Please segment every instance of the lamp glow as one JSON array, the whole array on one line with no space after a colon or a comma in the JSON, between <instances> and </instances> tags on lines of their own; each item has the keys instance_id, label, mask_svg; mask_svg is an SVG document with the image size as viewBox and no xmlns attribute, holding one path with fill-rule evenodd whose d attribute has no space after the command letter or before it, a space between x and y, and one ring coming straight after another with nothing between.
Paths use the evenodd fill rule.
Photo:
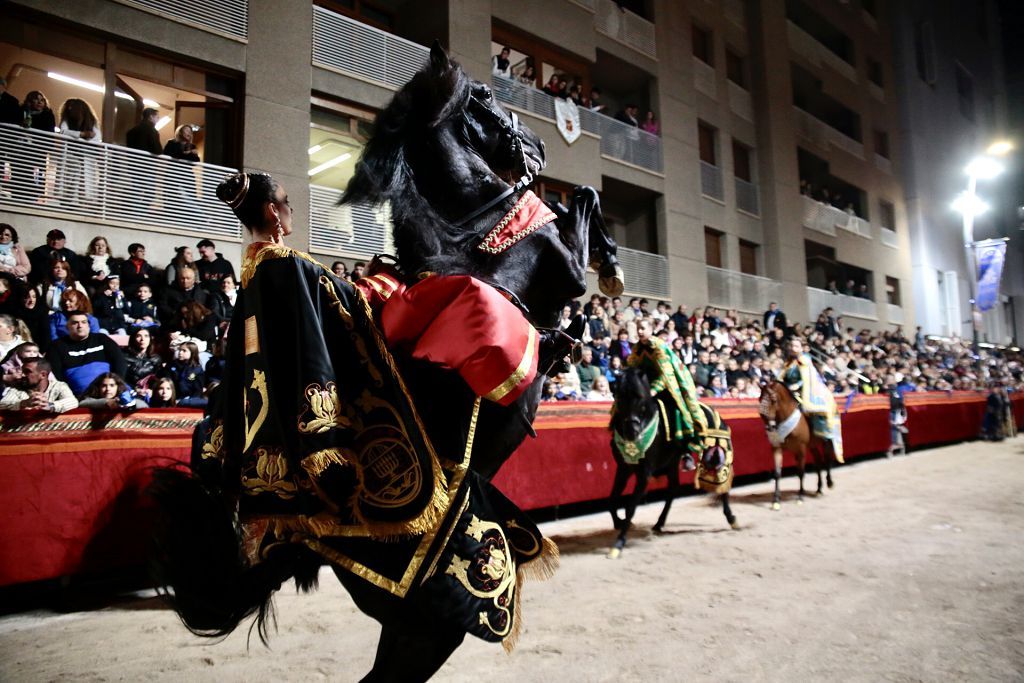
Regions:
<instances>
[{"instance_id":1,"label":"lamp glow","mask_svg":"<svg viewBox=\"0 0 1024 683\"><path fill-rule=\"evenodd\" d=\"M165 115L159 119L155 125L156 130L160 130L168 124L171 120L170 116Z\"/></svg>"},{"instance_id":2,"label":"lamp glow","mask_svg":"<svg viewBox=\"0 0 1024 683\"><path fill-rule=\"evenodd\" d=\"M986 153L990 155L999 156L1003 156L1014 150L1015 147L1012 141L1006 140L1000 140L994 142L987 148Z\"/></svg>"},{"instance_id":3,"label":"lamp glow","mask_svg":"<svg viewBox=\"0 0 1024 683\"><path fill-rule=\"evenodd\" d=\"M316 144L308 148L308 155L310 155L314 154L322 149L323 149L323 145L317 144Z\"/></svg>"},{"instance_id":4,"label":"lamp glow","mask_svg":"<svg viewBox=\"0 0 1024 683\"><path fill-rule=\"evenodd\" d=\"M47 72L47 76L52 79L102 94L105 94L105 87L62 74L55 72ZM143 101L144 106L158 109L162 106L157 102L146 97ZM131 101L135 101L131 95L117 90L114 95L119 98Z\"/></svg>"},{"instance_id":5,"label":"lamp glow","mask_svg":"<svg viewBox=\"0 0 1024 683\"><path fill-rule=\"evenodd\" d=\"M966 216L977 216L982 214L988 210L989 205L974 194L965 192L959 195L952 204L952 208L958 212Z\"/></svg>"},{"instance_id":6,"label":"lamp glow","mask_svg":"<svg viewBox=\"0 0 1024 683\"><path fill-rule=\"evenodd\" d=\"M311 177L343 162L351 157L351 153L344 153L309 170L307 174Z\"/></svg>"},{"instance_id":7,"label":"lamp glow","mask_svg":"<svg viewBox=\"0 0 1024 683\"><path fill-rule=\"evenodd\" d=\"M1003 165L991 157L983 156L976 158L969 163L965 170L968 175L978 179L985 180L993 178L999 175L1004 169Z\"/></svg>"}]
</instances>

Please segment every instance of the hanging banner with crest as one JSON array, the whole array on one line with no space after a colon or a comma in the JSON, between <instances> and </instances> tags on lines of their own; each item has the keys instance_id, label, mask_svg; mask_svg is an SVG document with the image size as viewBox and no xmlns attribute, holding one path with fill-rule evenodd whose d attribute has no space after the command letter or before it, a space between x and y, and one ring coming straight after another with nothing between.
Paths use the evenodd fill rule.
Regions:
<instances>
[{"instance_id":1,"label":"hanging banner with crest","mask_svg":"<svg viewBox=\"0 0 1024 683\"><path fill-rule=\"evenodd\" d=\"M567 99L555 98L555 111L557 127L559 132L568 144L574 143L581 135L580 117L578 107L572 100Z\"/></svg>"},{"instance_id":2,"label":"hanging banner with crest","mask_svg":"<svg viewBox=\"0 0 1024 683\"><path fill-rule=\"evenodd\" d=\"M976 306L981 311L989 311L997 301L1001 276L1005 259L1006 239L994 239L975 243L974 245L978 276Z\"/></svg>"}]
</instances>

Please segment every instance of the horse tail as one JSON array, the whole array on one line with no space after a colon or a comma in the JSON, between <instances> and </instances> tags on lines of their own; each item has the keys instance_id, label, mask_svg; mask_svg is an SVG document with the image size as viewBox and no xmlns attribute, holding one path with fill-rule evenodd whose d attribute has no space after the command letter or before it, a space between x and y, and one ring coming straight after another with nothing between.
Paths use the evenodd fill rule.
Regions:
<instances>
[{"instance_id":1,"label":"horse tail","mask_svg":"<svg viewBox=\"0 0 1024 683\"><path fill-rule=\"evenodd\" d=\"M256 613L255 626L262 642L267 645L268 624L274 623L273 595L288 578L295 577L299 588L307 592L315 588L320 561L302 546L283 545L265 560L253 565L249 564L243 551L241 530L236 523L234 509L227 497L208 487L191 471L174 468L156 468L148 491L157 503L158 516L151 570L159 588L187 628L194 634L209 637L222 637L231 633L243 621Z\"/></svg>"}]
</instances>

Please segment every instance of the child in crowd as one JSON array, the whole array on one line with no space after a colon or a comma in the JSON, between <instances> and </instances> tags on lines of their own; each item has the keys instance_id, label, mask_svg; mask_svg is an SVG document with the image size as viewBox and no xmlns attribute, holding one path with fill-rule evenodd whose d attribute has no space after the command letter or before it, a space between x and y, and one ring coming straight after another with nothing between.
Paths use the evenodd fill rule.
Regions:
<instances>
[{"instance_id":1,"label":"child in crowd","mask_svg":"<svg viewBox=\"0 0 1024 683\"><path fill-rule=\"evenodd\" d=\"M125 313L129 305L123 292L120 288L120 276L114 272L106 277L106 288L95 296L95 312L102 331L111 334L125 334L128 323Z\"/></svg>"},{"instance_id":2,"label":"child in crowd","mask_svg":"<svg viewBox=\"0 0 1024 683\"><path fill-rule=\"evenodd\" d=\"M204 373L199 356L200 352L196 344L189 341L178 344L175 353L175 359L165 366L163 374L173 380L178 399L177 404L181 406L198 407L206 406L207 401L204 392L206 382Z\"/></svg>"},{"instance_id":3,"label":"child in crowd","mask_svg":"<svg viewBox=\"0 0 1024 683\"><path fill-rule=\"evenodd\" d=\"M136 327L159 327L158 308L153 298L151 284L139 284L134 297L129 301L125 320Z\"/></svg>"}]
</instances>

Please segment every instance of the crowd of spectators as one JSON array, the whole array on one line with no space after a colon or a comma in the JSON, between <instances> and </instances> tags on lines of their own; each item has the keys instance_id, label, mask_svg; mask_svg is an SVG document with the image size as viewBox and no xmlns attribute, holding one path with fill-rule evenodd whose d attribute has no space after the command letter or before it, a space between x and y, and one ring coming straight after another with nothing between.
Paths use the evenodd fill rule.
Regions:
<instances>
[{"instance_id":1,"label":"crowd of spectators","mask_svg":"<svg viewBox=\"0 0 1024 683\"><path fill-rule=\"evenodd\" d=\"M995 383L1012 390L1020 388L1024 374L1024 359L1018 351L981 349L977 357L969 342L957 339L926 338L919 327L911 339L897 326L892 331L877 332L845 326L842 316L828 307L813 324L792 323L774 302L759 318L743 317L736 310L724 311L710 306L689 311L685 305L673 306L662 300L652 307L648 299L632 298L624 305L621 299L595 295L584 305L574 302L563 309L560 325L566 329L578 314L586 318L584 358L565 373L550 379L543 393L545 400L610 400L595 389L597 379L604 378L613 392L637 338L637 321L650 319L656 335L666 342L694 378L699 396L721 398L759 398L761 380L782 373L786 340L794 335L802 339L813 355L829 388L837 395L895 393L984 389Z\"/></svg>"}]
</instances>

